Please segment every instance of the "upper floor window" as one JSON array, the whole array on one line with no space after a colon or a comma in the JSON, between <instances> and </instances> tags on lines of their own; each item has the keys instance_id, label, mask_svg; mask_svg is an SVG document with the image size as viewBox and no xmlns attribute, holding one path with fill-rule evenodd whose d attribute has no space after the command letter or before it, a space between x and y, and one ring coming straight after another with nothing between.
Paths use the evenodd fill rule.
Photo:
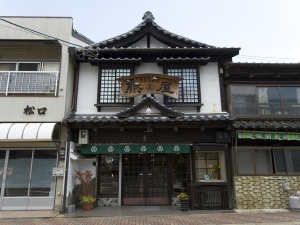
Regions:
<instances>
[{"instance_id":1,"label":"upper floor window","mask_svg":"<svg viewBox=\"0 0 300 225\"><path fill-rule=\"evenodd\" d=\"M174 76L183 78L183 81L179 83L179 92L178 99L167 98L167 102L170 103L199 103L200 99L198 80L198 72L196 68L173 68L175 69L169 68L171 69L167 69L167 74L171 76Z\"/></svg>"},{"instance_id":2,"label":"upper floor window","mask_svg":"<svg viewBox=\"0 0 300 225\"><path fill-rule=\"evenodd\" d=\"M37 93L52 93L56 94L60 64L61 63L55 62L0 62L0 93L10 94Z\"/></svg>"},{"instance_id":3,"label":"upper floor window","mask_svg":"<svg viewBox=\"0 0 300 225\"><path fill-rule=\"evenodd\" d=\"M300 114L300 86L261 86L243 85L231 85L231 106L233 115L272 115L294 116Z\"/></svg>"},{"instance_id":4,"label":"upper floor window","mask_svg":"<svg viewBox=\"0 0 300 225\"><path fill-rule=\"evenodd\" d=\"M130 103L130 98L122 97L120 94L121 85L122 84L117 81L118 78L131 75L131 69L130 69L124 68L126 69L103 69L101 70L100 81L100 85L99 90L100 88L99 99L99 103L109 104L110 103L118 104L125 103Z\"/></svg>"}]
</instances>

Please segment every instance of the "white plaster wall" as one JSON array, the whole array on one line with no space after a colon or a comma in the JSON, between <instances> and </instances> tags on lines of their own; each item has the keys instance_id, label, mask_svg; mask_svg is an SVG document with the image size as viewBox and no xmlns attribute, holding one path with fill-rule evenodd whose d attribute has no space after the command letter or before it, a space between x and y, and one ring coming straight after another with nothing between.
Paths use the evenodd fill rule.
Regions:
<instances>
[{"instance_id":1,"label":"white plaster wall","mask_svg":"<svg viewBox=\"0 0 300 225\"><path fill-rule=\"evenodd\" d=\"M201 66L200 69L200 74L201 96L201 100L203 104L201 108L201 113L217 113L221 112L221 107L220 88L218 70L218 64L216 63L209 63L205 66Z\"/></svg>"},{"instance_id":2,"label":"white plaster wall","mask_svg":"<svg viewBox=\"0 0 300 225\"><path fill-rule=\"evenodd\" d=\"M73 186L70 185L70 188L73 189L75 184L80 184L80 183L77 178L76 180L75 178L76 172L74 171L78 170L83 171L89 170L92 172L93 176L93 177L97 177L96 170L96 166L93 165L94 162L96 162L96 158L93 158L89 159L85 159L71 160L72 165L72 169L70 172L70 174L73 174L69 177L73 179Z\"/></svg>"},{"instance_id":3,"label":"white plaster wall","mask_svg":"<svg viewBox=\"0 0 300 225\"><path fill-rule=\"evenodd\" d=\"M160 47L164 48L168 48L169 46L166 45L158 41L158 40L151 36L150 39L150 48L162 48Z\"/></svg>"},{"instance_id":4,"label":"white plaster wall","mask_svg":"<svg viewBox=\"0 0 300 225\"><path fill-rule=\"evenodd\" d=\"M158 67L156 63L143 63L139 66L135 67L135 74L153 73L162 74L163 74L163 67ZM155 97L156 97L156 101L159 101L162 105L163 103L163 95L160 95L156 94ZM138 96L134 98L134 103L136 104L140 101L142 100L142 96Z\"/></svg>"},{"instance_id":5,"label":"white plaster wall","mask_svg":"<svg viewBox=\"0 0 300 225\"><path fill-rule=\"evenodd\" d=\"M147 48L147 37L146 36L137 42L131 45L130 47L133 48L139 47L140 48Z\"/></svg>"},{"instance_id":6,"label":"white plaster wall","mask_svg":"<svg viewBox=\"0 0 300 225\"><path fill-rule=\"evenodd\" d=\"M79 75L78 93L77 96L77 114L83 114L85 113L90 114L97 113L97 108L93 105L97 103L97 98L98 92L97 94L98 82L98 67L96 66L92 66L88 63L82 63L80 64Z\"/></svg>"}]
</instances>

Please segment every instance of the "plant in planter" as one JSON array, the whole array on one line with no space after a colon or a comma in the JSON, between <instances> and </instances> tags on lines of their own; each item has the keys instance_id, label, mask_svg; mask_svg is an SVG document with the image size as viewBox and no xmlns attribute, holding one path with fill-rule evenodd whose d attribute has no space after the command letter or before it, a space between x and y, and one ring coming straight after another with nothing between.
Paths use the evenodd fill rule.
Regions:
<instances>
[{"instance_id":1,"label":"plant in planter","mask_svg":"<svg viewBox=\"0 0 300 225\"><path fill-rule=\"evenodd\" d=\"M93 179L93 173L89 170L87 170L83 172L79 170L76 170L75 178L78 179L82 187L82 193L80 193L78 197L80 198L82 205L83 209L87 210L92 209L96 200L96 198L92 196L92 187L91 183Z\"/></svg>"},{"instance_id":2,"label":"plant in planter","mask_svg":"<svg viewBox=\"0 0 300 225\"><path fill-rule=\"evenodd\" d=\"M190 196L188 194L184 193L179 193L181 194L177 195L177 197L180 201L181 210L183 211L187 211L189 207L189 202Z\"/></svg>"}]
</instances>

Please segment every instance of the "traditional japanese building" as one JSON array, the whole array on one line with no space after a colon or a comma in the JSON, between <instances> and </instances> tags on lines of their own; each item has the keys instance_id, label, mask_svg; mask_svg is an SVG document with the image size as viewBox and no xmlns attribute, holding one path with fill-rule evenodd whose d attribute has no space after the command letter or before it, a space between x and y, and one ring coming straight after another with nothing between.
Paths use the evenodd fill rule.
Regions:
<instances>
[{"instance_id":1,"label":"traditional japanese building","mask_svg":"<svg viewBox=\"0 0 300 225\"><path fill-rule=\"evenodd\" d=\"M61 210L64 183L64 154L66 147L67 134L66 130L62 125L62 121L65 115L71 111L72 103L74 65L70 60L67 47L72 43L79 46L91 44L91 41L72 29L72 18L66 17L1 17L0 22L0 127L0 210Z\"/></svg>"},{"instance_id":2,"label":"traditional japanese building","mask_svg":"<svg viewBox=\"0 0 300 225\"><path fill-rule=\"evenodd\" d=\"M75 72L76 80L73 112L64 119L71 135L69 142L70 150L70 160L68 164L69 177L72 177L75 170L91 170L96 177L95 190L98 205L163 205L178 204L177 195L183 191L193 195L192 207L200 209L231 208L232 184L230 161L231 137L231 126L233 119L226 110L226 101L223 82L224 63L232 62L232 57L238 55L240 48L229 48L217 47L189 39L170 32L161 27L155 22L152 13L146 12L141 23L128 32L107 40L84 47L69 48L70 54L77 66ZM76 195L75 180L69 180L67 188L69 202ZM194 195L201 189L201 196Z\"/></svg>"},{"instance_id":3,"label":"traditional japanese building","mask_svg":"<svg viewBox=\"0 0 300 225\"><path fill-rule=\"evenodd\" d=\"M224 66L224 82L228 98L228 112L237 119L233 122L232 134L233 138L232 155L235 193L234 197L237 208L244 209L277 208L292 208L296 206L300 207L297 198L295 204L290 205L289 198L300 190L299 182L300 166L299 162L300 154L300 123L299 119L300 111L300 63L226 63Z\"/></svg>"}]
</instances>

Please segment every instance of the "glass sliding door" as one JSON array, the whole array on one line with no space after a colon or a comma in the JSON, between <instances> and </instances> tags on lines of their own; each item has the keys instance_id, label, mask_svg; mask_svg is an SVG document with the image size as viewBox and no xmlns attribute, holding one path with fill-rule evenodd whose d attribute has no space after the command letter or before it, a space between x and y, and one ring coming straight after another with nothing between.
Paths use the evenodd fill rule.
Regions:
<instances>
[{"instance_id":1,"label":"glass sliding door","mask_svg":"<svg viewBox=\"0 0 300 225\"><path fill-rule=\"evenodd\" d=\"M2 189L4 173L5 160L6 154L6 150L0 150L0 194L2 197Z\"/></svg>"},{"instance_id":2,"label":"glass sliding door","mask_svg":"<svg viewBox=\"0 0 300 225\"><path fill-rule=\"evenodd\" d=\"M52 176L52 168L56 166L56 151L41 151L35 150L34 153L32 164L32 169L30 185L30 189L29 196L54 196L55 179L56 178Z\"/></svg>"},{"instance_id":3,"label":"glass sliding door","mask_svg":"<svg viewBox=\"0 0 300 225\"><path fill-rule=\"evenodd\" d=\"M0 151L0 178L2 182L2 188L4 188L1 193L1 210L52 210L54 205L55 188L56 180L52 175L53 167L56 167L57 157L57 150L31 150L7 150L8 155L5 159L5 151ZM2 173L3 175L3 181L2 178Z\"/></svg>"},{"instance_id":4,"label":"glass sliding door","mask_svg":"<svg viewBox=\"0 0 300 225\"><path fill-rule=\"evenodd\" d=\"M13 150L9 151L9 156L6 174L6 178L4 196L5 197L28 196L28 188L30 172L32 154L32 150Z\"/></svg>"}]
</instances>

